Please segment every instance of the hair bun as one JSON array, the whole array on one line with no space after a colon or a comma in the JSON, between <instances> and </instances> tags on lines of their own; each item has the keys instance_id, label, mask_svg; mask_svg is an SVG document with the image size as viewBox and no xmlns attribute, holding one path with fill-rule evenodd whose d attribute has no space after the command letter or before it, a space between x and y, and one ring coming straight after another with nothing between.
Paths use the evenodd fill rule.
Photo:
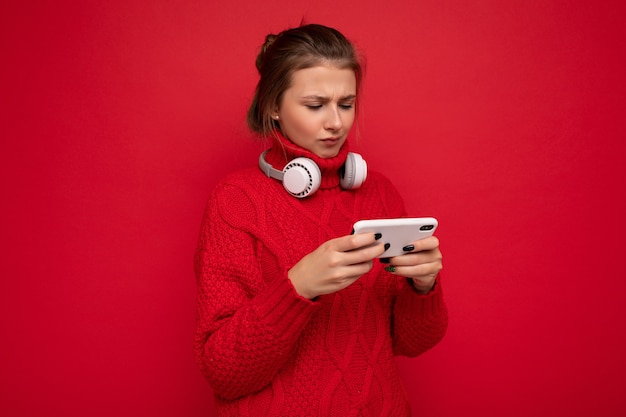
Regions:
<instances>
[{"instance_id":1,"label":"hair bun","mask_svg":"<svg viewBox=\"0 0 626 417\"><path fill-rule=\"evenodd\" d=\"M266 49L273 44L276 39L278 38L278 36L273 34L268 34L265 39L265 42L263 46L265 50Z\"/></svg>"},{"instance_id":2,"label":"hair bun","mask_svg":"<svg viewBox=\"0 0 626 417\"><path fill-rule=\"evenodd\" d=\"M278 36L273 34L269 34L265 37L265 41L261 48L261 50L257 57L256 62L256 67L259 72L260 72L265 56L268 50L278 37Z\"/></svg>"}]
</instances>

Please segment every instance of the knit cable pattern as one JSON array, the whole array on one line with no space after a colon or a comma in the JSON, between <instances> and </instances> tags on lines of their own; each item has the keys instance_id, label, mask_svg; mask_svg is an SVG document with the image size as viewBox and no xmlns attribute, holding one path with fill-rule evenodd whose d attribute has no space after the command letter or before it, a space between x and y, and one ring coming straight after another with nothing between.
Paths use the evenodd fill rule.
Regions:
<instances>
[{"instance_id":1,"label":"knit cable pattern","mask_svg":"<svg viewBox=\"0 0 626 417\"><path fill-rule=\"evenodd\" d=\"M445 334L447 315L439 281L430 295L418 295L403 278L386 273L380 264L349 287L336 293L318 297L314 302L297 295L287 276L287 271L304 256L329 239L349 234L353 223L362 218L400 217L405 214L401 198L388 179L374 172L369 173L367 182L357 191L343 191L333 179L312 196L301 200L289 196L278 181L266 177L257 169L248 169L226 176L213 191L204 216L195 262L198 285L198 315L195 354L201 370L214 390L219 416L410 416L407 398L393 359L394 355L416 356L436 345ZM272 164L280 165L282 159L303 155L297 150L274 147L268 154ZM317 161L326 176L336 175L347 153L343 151L337 159Z\"/></svg>"}]
</instances>

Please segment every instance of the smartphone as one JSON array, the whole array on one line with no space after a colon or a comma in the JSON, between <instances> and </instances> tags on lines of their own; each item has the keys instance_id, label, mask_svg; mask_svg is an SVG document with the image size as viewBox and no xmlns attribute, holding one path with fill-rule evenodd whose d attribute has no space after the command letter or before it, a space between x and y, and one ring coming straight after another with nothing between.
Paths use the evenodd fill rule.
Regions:
<instances>
[{"instance_id":1,"label":"smartphone","mask_svg":"<svg viewBox=\"0 0 626 417\"><path fill-rule=\"evenodd\" d=\"M362 220L356 222L353 227L355 234L368 232L381 233L383 237L378 241L390 244L389 248L379 257L391 257L401 255L407 253L402 249L413 242L433 235L438 225L438 221L434 218L430 217L422 218L406 218L384 219Z\"/></svg>"}]
</instances>

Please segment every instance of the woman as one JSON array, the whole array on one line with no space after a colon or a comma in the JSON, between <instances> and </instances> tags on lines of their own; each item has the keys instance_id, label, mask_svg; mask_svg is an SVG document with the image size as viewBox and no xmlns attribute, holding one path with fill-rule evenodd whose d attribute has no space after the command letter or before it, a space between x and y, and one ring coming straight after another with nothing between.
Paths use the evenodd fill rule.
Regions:
<instances>
[{"instance_id":1,"label":"woman","mask_svg":"<svg viewBox=\"0 0 626 417\"><path fill-rule=\"evenodd\" d=\"M350 234L353 223L361 219L405 217L406 213L400 195L383 175L366 171L366 164L358 155L349 153L348 135L355 119L362 69L352 44L338 31L319 25L307 25L268 36L256 62L260 78L248 116L250 129L271 141L271 148L262 155L258 166L225 177L212 193L204 216L195 263L198 286L198 318L195 351L200 368L214 389L219 416L409 416L409 404L393 359L394 355L417 356L438 343L446 332L447 316L438 276L442 264L437 238L432 237L412 243L401 256L374 261L386 248L374 233Z\"/></svg>"}]
</instances>

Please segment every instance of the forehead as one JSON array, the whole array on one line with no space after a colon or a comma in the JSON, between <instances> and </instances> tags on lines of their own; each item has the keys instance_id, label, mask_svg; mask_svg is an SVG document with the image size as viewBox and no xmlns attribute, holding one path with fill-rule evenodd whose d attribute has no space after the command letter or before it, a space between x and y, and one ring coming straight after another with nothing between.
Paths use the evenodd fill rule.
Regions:
<instances>
[{"instance_id":1,"label":"forehead","mask_svg":"<svg viewBox=\"0 0 626 417\"><path fill-rule=\"evenodd\" d=\"M356 77L353 70L346 68L341 68L331 65L320 65L312 67L298 70L293 73L290 87L287 92L297 95L307 95L314 94L331 96L338 95L352 95L356 94Z\"/></svg>"}]
</instances>

